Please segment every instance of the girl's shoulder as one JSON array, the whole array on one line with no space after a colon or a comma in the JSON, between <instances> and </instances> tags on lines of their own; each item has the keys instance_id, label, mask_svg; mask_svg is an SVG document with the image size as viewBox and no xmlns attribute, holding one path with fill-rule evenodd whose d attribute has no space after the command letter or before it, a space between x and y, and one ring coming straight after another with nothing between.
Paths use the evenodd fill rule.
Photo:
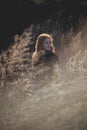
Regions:
<instances>
[{"instance_id":1,"label":"girl's shoulder","mask_svg":"<svg viewBox=\"0 0 87 130\"><path fill-rule=\"evenodd\" d=\"M57 61L58 59L58 58L57 54L56 54L52 52L48 54L47 53L47 57L50 61L51 60Z\"/></svg>"}]
</instances>

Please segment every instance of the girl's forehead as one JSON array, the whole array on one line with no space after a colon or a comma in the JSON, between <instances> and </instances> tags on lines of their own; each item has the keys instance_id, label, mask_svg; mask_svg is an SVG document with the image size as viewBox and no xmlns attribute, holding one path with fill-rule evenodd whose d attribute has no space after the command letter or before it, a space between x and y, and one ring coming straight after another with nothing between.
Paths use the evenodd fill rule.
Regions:
<instances>
[{"instance_id":1,"label":"girl's forehead","mask_svg":"<svg viewBox=\"0 0 87 130\"><path fill-rule=\"evenodd\" d=\"M45 38L44 41L45 42L47 42L51 40L49 38Z\"/></svg>"}]
</instances>

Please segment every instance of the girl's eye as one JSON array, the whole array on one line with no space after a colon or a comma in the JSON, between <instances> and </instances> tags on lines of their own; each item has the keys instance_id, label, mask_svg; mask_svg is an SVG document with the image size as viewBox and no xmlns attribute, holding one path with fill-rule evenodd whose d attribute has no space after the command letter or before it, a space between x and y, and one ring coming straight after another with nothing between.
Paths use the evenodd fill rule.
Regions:
<instances>
[{"instance_id":1,"label":"girl's eye","mask_svg":"<svg viewBox=\"0 0 87 130\"><path fill-rule=\"evenodd\" d=\"M48 44L48 42L43 43L46 44Z\"/></svg>"}]
</instances>

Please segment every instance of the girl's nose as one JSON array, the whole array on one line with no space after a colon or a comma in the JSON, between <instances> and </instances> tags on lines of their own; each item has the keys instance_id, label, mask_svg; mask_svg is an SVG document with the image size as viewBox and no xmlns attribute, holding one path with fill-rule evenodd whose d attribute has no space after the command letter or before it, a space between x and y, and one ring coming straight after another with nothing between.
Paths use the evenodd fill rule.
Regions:
<instances>
[{"instance_id":1,"label":"girl's nose","mask_svg":"<svg viewBox=\"0 0 87 130\"><path fill-rule=\"evenodd\" d=\"M50 44L48 42L48 47L50 47Z\"/></svg>"}]
</instances>

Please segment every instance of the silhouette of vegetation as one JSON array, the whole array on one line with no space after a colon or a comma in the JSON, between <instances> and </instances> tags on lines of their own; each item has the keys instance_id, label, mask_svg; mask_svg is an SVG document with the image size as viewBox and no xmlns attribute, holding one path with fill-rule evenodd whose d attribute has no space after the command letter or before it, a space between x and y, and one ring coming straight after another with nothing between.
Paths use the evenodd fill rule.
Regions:
<instances>
[{"instance_id":1,"label":"silhouette of vegetation","mask_svg":"<svg viewBox=\"0 0 87 130\"><path fill-rule=\"evenodd\" d=\"M74 34L80 32L82 26L84 21L84 18L81 22L81 19L77 27L77 30L76 28L75 31L72 24L72 20L71 16L69 16L61 18L63 14L61 13L58 18L57 21L53 21L50 19L45 22L41 24L35 24L30 26L30 28L25 29L22 35L20 35L20 36L16 34L14 37L13 43L8 47L8 49L3 51L0 56L0 79L7 80L18 79L19 75L23 73L22 72L26 73L29 72L31 73L32 69L31 68L31 58L33 51L34 53L35 47L35 42L38 35L45 32L46 33L52 34L54 40L54 44L56 48L56 52L58 53L60 52L60 48L64 49L64 46L69 45L74 38L76 34ZM66 24L65 25L64 27L64 20L67 19L69 24L70 25ZM79 27L79 30L78 28ZM60 60L61 62L61 59Z\"/></svg>"}]
</instances>

